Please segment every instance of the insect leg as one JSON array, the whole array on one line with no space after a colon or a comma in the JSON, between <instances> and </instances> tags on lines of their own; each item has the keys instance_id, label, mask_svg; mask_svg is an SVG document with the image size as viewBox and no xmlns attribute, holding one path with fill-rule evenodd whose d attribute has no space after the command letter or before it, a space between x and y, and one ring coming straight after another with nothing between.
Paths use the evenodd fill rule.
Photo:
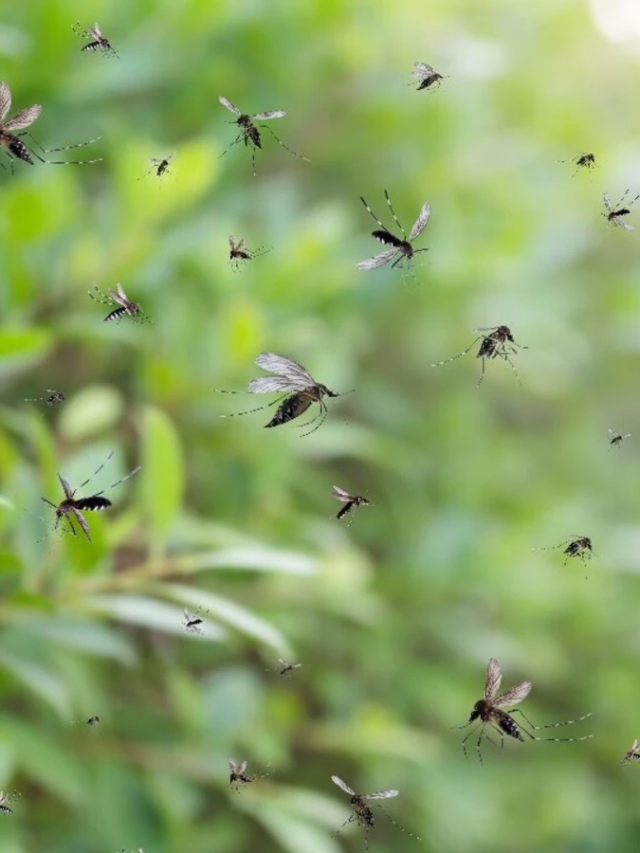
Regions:
<instances>
[{"instance_id":1,"label":"insect leg","mask_svg":"<svg viewBox=\"0 0 640 853\"><path fill-rule=\"evenodd\" d=\"M74 493L88 484L92 478L98 474L110 460L114 454L115 450L112 450L104 461L92 475L74 490Z\"/></svg>"},{"instance_id":2,"label":"insect leg","mask_svg":"<svg viewBox=\"0 0 640 853\"><path fill-rule=\"evenodd\" d=\"M289 147L278 138L271 128L267 125L261 125L261 127L267 130L281 146L300 159L305 161L310 162L307 158L299 154Z\"/></svg>"},{"instance_id":3,"label":"insect leg","mask_svg":"<svg viewBox=\"0 0 640 853\"><path fill-rule=\"evenodd\" d=\"M325 403L321 400L319 400L320 411L316 417L306 424L301 425L301 429L302 427L310 425L314 423L320 418L320 422L315 427L307 432L301 434L299 437L305 437L309 435L319 429L322 425L328 414L328 409Z\"/></svg>"},{"instance_id":4,"label":"insect leg","mask_svg":"<svg viewBox=\"0 0 640 853\"><path fill-rule=\"evenodd\" d=\"M114 488L120 484L127 480L136 474L143 467L139 465L127 474L114 483L107 487L101 491L91 496L94 497L99 497L107 491Z\"/></svg>"},{"instance_id":5,"label":"insect leg","mask_svg":"<svg viewBox=\"0 0 640 853\"><path fill-rule=\"evenodd\" d=\"M389 197L388 193L386 189L384 189L384 194L388 205L395 222L398 226L404 237L405 241L407 240L406 234L395 213Z\"/></svg>"},{"instance_id":6,"label":"insect leg","mask_svg":"<svg viewBox=\"0 0 640 853\"><path fill-rule=\"evenodd\" d=\"M380 225L381 229L388 232L388 230L378 218L367 203L364 197L360 196L361 201L369 213L379 226Z\"/></svg>"},{"instance_id":7,"label":"insect leg","mask_svg":"<svg viewBox=\"0 0 640 853\"><path fill-rule=\"evenodd\" d=\"M218 158L219 159L223 156L236 144L243 138L243 134L239 134L236 138L222 153Z\"/></svg>"},{"instance_id":8,"label":"insect leg","mask_svg":"<svg viewBox=\"0 0 640 853\"><path fill-rule=\"evenodd\" d=\"M485 367L486 357L482 357L482 369L481 376L477 383L477 387L479 388L484 378L485 374ZM491 355L494 357L494 354Z\"/></svg>"},{"instance_id":9,"label":"insect leg","mask_svg":"<svg viewBox=\"0 0 640 853\"><path fill-rule=\"evenodd\" d=\"M523 717L526 722L532 729L537 730L559 727L575 723L586 720L592 716L591 712L578 718L551 724L546 724L538 726L533 724L521 709L516 708L509 711L509 714L518 713Z\"/></svg>"},{"instance_id":10,"label":"insect leg","mask_svg":"<svg viewBox=\"0 0 640 853\"><path fill-rule=\"evenodd\" d=\"M471 348L484 336L481 335L474 339L471 343L466 349L462 351L450 358L446 360L436 363L432 364L433 367L443 365L448 363L468 353Z\"/></svg>"},{"instance_id":11,"label":"insect leg","mask_svg":"<svg viewBox=\"0 0 640 853\"><path fill-rule=\"evenodd\" d=\"M266 409L283 401L289 394L285 394L265 406L255 408L251 410L247 410L242 412L223 415L218 416L222 418L232 417L250 414ZM244 393L242 392L230 391L221 389L212 389L219 393L233 394Z\"/></svg>"},{"instance_id":12,"label":"insect leg","mask_svg":"<svg viewBox=\"0 0 640 853\"><path fill-rule=\"evenodd\" d=\"M17 135L21 137L26 136L44 153L50 153L77 148L85 147L100 140L101 136L92 139L83 143L71 144L71 145L48 149L42 146L30 131L23 131ZM89 162L95 162L94 160Z\"/></svg>"}]
</instances>

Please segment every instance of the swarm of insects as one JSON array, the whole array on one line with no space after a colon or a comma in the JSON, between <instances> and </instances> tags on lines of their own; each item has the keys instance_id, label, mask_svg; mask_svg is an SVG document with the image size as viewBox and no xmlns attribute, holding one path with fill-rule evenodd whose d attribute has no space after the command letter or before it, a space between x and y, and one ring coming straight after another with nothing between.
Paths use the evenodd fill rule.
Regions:
<instances>
[{"instance_id":1,"label":"swarm of insects","mask_svg":"<svg viewBox=\"0 0 640 853\"><path fill-rule=\"evenodd\" d=\"M187 631L200 634L202 633L200 626L203 624L203 616L210 611L204 610L199 606L193 615L185 608L183 612L184 616L183 624Z\"/></svg>"},{"instance_id":2,"label":"swarm of insects","mask_svg":"<svg viewBox=\"0 0 640 853\"><path fill-rule=\"evenodd\" d=\"M149 162L154 164L143 177L146 177L153 172L160 178L167 174L172 174L169 168L170 163L176 152L174 150L168 157L160 158L153 157L149 158ZM141 178L137 180L143 180Z\"/></svg>"},{"instance_id":3,"label":"swarm of insects","mask_svg":"<svg viewBox=\"0 0 640 853\"><path fill-rule=\"evenodd\" d=\"M414 70L410 75L418 81L417 91L428 89L433 86L438 89L444 76L438 73L429 65L418 61L414 63Z\"/></svg>"},{"instance_id":4,"label":"swarm of insects","mask_svg":"<svg viewBox=\"0 0 640 853\"><path fill-rule=\"evenodd\" d=\"M572 177L574 177L579 171L584 170L590 171L597 167L594 154L592 153L581 152L581 153L572 158L569 162L575 165L576 167L575 171ZM568 161L557 161L560 163L565 163Z\"/></svg>"},{"instance_id":5,"label":"swarm of insects","mask_svg":"<svg viewBox=\"0 0 640 853\"><path fill-rule=\"evenodd\" d=\"M380 230L374 230L371 235L380 242L392 248L358 264L356 269L363 270L368 270L380 267L388 263L395 257L392 268L398 265L410 264L416 254L428 251L428 249L414 249L412 243L422 234L429 220L431 210L429 202L424 203L417 219L412 228L408 238L393 209L387 190L385 189L384 194L393 218L402 235L402 239L394 235L383 225L362 196L360 198L363 204L374 220L380 226Z\"/></svg>"},{"instance_id":6,"label":"swarm of insects","mask_svg":"<svg viewBox=\"0 0 640 853\"><path fill-rule=\"evenodd\" d=\"M349 493L339 487L334 485L332 489L332 496L339 501L343 502L346 505L340 509L336 517L339 521L345 517L353 510L358 507L371 505L370 504L369 500L363 496L350 495Z\"/></svg>"},{"instance_id":7,"label":"swarm of insects","mask_svg":"<svg viewBox=\"0 0 640 853\"><path fill-rule=\"evenodd\" d=\"M89 40L88 44L81 48L81 52L87 51L92 52L99 50L109 56L119 58L109 39L106 38L101 31L99 24L96 22L94 26L89 26L85 29L81 29L79 21L72 28L73 32L81 38Z\"/></svg>"},{"instance_id":8,"label":"swarm of insects","mask_svg":"<svg viewBox=\"0 0 640 853\"><path fill-rule=\"evenodd\" d=\"M107 294L102 293L94 284L95 293L88 291L88 295L96 302L110 306L116 303L119 307L109 313L104 319L104 322L119 321L124 317L128 315L141 322L149 322L149 318L142 310L139 304L129 300L121 284L118 282L116 291L109 289Z\"/></svg>"},{"instance_id":9,"label":"swarm of insects","mask_svg":"<svg viewBox=\"0 0 640 853\"><path fill-rule=\"evenodd\" d=\"M27 137L45 154L87 146L97 141L100 137L82 143L50 149L43 148L32 135L24 129L33 124L41 114L42 106L38 103L24 109L11 118L6 118L11 108L12 96L8 86L3 80L0 84L0 146L10 159L11 170L13 171L13 160L18 159L34 166L33 156L42 163L53 165L82 165L100 162L101 158L87 161L53 161L45 159L32 149L27 146L22 138ZM22 133L14 133L21 130L25 131Z\"/></svg>"},{"instance_id":10,"label":"swarm of insects","mask_svg":"<svg viewBox=\"0 0 640 853\"><path fill-rule=\"evenodd\" d=\"M365 829L365 849L368 850L368 836L370 829L375 826L374 812L366 800L377 800L393 798L399 795L399 791L394 789L380 791L364 794L358 794L339 777L334 775L330 779L349 796L349 802L355 813L335 832L336 836L343 827L350 823L355 822ZM377 805L380 810L390 822L406 834L418 840L422 840L419 836L407 831L396 822L378 803Z\"/></svg>"},{"instance_id":11,"label":"swarm of insects","mask_svg":"<svg viewBox=\"0 0 640 853\"><path fill-rule=\"evenodd\" d=\"M591 559L593 551L592 546L592 542L590 538L586 536L574 536L570 539L568 539L557 545L546 548L537 548L531 550L554 550L567 545L563 553L565 557L563 566L566 566L567 562L570 557L580 557L586 568L585 557Z\"/></svg>"},{"instance_id":12,"label":"swarm of insects","mask_svg":"<svg viewBox=\"0 0 640 853\"><path fill-rule=\"evenodd\" d=\"M236 271L240 269L241 264L254 259L269 252L269 248L263 247L250 251L247 246L245 238L237 241L230 234L229 238L230 252L230 264Z\"/></svg>"},{"instance_id":13,"label":"swarm of insects","mask_svg":"<svg viewBox=\"0 0 640 853\"><path fill-rule=\"evenodd\" d=\"M73 491L68 482L58 473L59 479L65 494L65 499L57 505L44 497L40 499L55 509L56 520L53 530L57 530L61 521L66 518L68 530L73 536L77 535L70 517L74 516L88 540L92 542L89 525L83 515L83 511L99 511L112 506L112 502L103 496L106 491L114 488L134 475L141 469L140 465L114 483L99 492L83 498L75 498L75 493L86 486L105 466L114 454L113 449L106 459L93 474Z\"/></svg>"},{"instance_id":14,"label":"swarm of insects","mask_svg":"<svg viewBox=\"0 0 640 853\"><path fill-rule=\"evenodd\" d=\"M635 739L630 749L625 754L623 758L620 762L622 764L626 764L630 763L634 761L640 760L640 746L637 739Z\"/></svg>"},{"instance_id":15,"label":"swarm of insects","mask_svg":"<svg viewBox=\"0 0 640 853\"><path fill-rule=\"evenodd\" d=\"M270 428L284 424L302 415L314 403L319 403L319 412L312 420L302 424L301 429L321 420L312 430L302 433L301 437L308 435L320 427L329 413L323 397L338 397L343 395L330 390L324 385L317 382L301 365L289 358L273 353L261 353L254 362L263 369L275 375L252 380L248 387L249 393L259 394L280 392L281 396L268 406L279 404L277 411L265 427ZM267 405L250 410L220 417L231 417L244 415L263 410ZM222 393L239 393L215 389Z\"/></svg>"},{"instance_id":16,"label":"swarm of insects","mask_svg":"<svg viewBox=\"0 0 640 853\"><path fill-rule=\"evenodd\" d=\"M277 668L273 669L268 668L264 671L271 672L276 671L281 676L287 676L292 674L294 669L299 668L303 665L299 663L293 664L288 662L281 658L278 659L279 664Z\"/></svg>"},{"instance_id":17,"label":"swarm of insects","mask_svg":"<svg viewBox=\"0 0 640 853\"><path fill-rule=\"evenodd\" d=\"M590 739L592 735L576 738L546 738L537 736L528 731L521 722L516 722L512 715L519 712L529 727L535 731L577 723L590 717L590 713L575 719L547 725L537 726L532 723L519 708L506 712L505 708L518 704L528 696L532 688L532 682L526 681L511 688L503 694L496 696L502 680L502 673L497 659L491 657L488 664L483 698L477 701L474 705L468 721L465 725L457 728L463 729L479 720L479 726L469 732L462 741L464 755L467 759L466 740L479 729L479 735L476 746L479 760L482 764L481 744L483 737L494 743L486 732L487 727L491 728L499 735L502 747L504 743L504 735L524 742L523 733L533 740L556 742L572 742Z\"/></svg>"},{"instance_id":18,"label":"swarm of insects","mask_svg":"<svg viewBox=\"0 0 640 853\"><path fill-rule=\"evenodd\" d=\"M640 197L640 193L635 197L624 205L625 200L630 190L627 189L620 200L616 205L612 205L609 194L605 193L603 196L605 207L607 212L602 214L607 220L610 225L620 227L628 231L634 230L631 225L624 221L624 217L630 214L630 208Z\"/></svg>"},{"instance_id":19,"label":"swarm of insects","mask_svg":"<svg viewBox=\"0 0 640 853\"><path fill-rule=\"evenodd\" d=\"M255 123L256 120L263 121L286 117L286 112L282 110L274 110L251 115L243 113L223 96L219 96L219 102L237 117L232 123L236 124L241 132L220 156L224 156L235 144L242 141L252 149L252 160L253 172L255 178L255 151L262 148L262 141L259 127L268 131L281 146L300 159L309 162L307 158L300 155L281 141L275 134L268 125L263 124L258 127Z\"/></svg>"},{"instance_id":20,"label":"swarm of insects","mask_svg":"<svg viewBox=\"0 0 640 853\"><path fill-rule=\"evenodd\" d=\"M608 428L609 443L610 447L616 447L620 448L623 440L631 436L631 434L620 434Z\"/></svg>"},{"instance_id":21,"label":"swarm of insects","mask_svg":"<svg viewBox=\"0 0 640 853\"><path fill-rule=\"evenodd\" d=\"M477 384L478 388L484 379L485 369L485 360L499 357L507 361L513 370L519 384L521 384L518 374L509 356L517 352L516 347L527 350L527 347L519 344L515 341L511 332L507 326L502 325L497 327L479 328L472 331L477 332L489 332L489 334L476 337L466 349L448 359L432 364L432 367L444 365L468 353L478 340L483 339L476 357L482 359L482 372Z\"/></svg>"},{"instance_id":22,"label":"swarm of insects","mask_svg":"<svg viewBox=\"0 0 640 853\"><path fill-rule=\"evenodd\" d=\"M39 402L44 401L47 405L52 406L61 405L65 400L65 394L61 391L56 391L52 389L47 389L47 398L25 398L24 402Z\"/></svg>"}]
</instances>

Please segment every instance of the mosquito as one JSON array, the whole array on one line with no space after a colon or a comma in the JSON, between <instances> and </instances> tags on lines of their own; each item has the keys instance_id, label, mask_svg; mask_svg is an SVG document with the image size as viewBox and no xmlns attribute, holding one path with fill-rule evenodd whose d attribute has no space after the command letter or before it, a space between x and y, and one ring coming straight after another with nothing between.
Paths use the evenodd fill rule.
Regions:
<instances>
[{"instance_id":1,"label":"mosquito","mask_svg":"<svg viewBox=\"0 0 640 853\"><path fill-rule=\"evenodd\" d=\"M18 159L29 164L34 165L33 157L43 163L55 165L82 165L100 162L102 158L85 161L52 161L43 158L23 141L23 137L27 137L45 154L87 146L97 141L100 137L95 138L85 142L72 145L48 149L41 146L29 132L23 130L35 122L42 112L42 106L38 103L24 109L11 118L6 118L11 108L12 96L8 86L3 80L0 84L0 148L4 148L7 155L10 159L11 169L13 173L13 160ZM25 131L17 134L12 131Z\"/></svg>"},{"instance_id":2,"label":"mosquito","mask_svg":"<svg viewBox=\"0 0 640 853\"><path fill-rule=\"evenodd\" d=\"M620 448L623 440L631 436L631 434L623 434L617 433L610 429L608 429L609 443L610 447L616 447Z\"/></svg>"},{"instance_id":3,"label":"mosquito","mask_svg":"<svg viewBox=\"0 0 640 853\"><path fill-rule=\"evenodd\" d=\"M531 550L541 550L539 551L553 550L568 545L563 552L565 556L564 565L565 567L569 558L579 556L586 568L585 556L591 559L593 552L591 538L579 535L566 540L557 545L546 548L537 548Z\"/></svg>"},{"instance_id":4,"label":"mosquito","mask_svg":"<svg viewBox=\"0 0 640 853\"><path fill-rule=\"evenodd\" d=\"M73 536L77 535L71 519L74 516L88 540L92 541L89 525L83 515L82 511L98 511L112 507L112 502L103 496L106 491L114 488L136 474L141 468L140 465L114 483L99 492L83 498L75 498L76 492L85 486L102 470L116 452L112 450L106 459L93 474L73 491L68 483L58 472L58 476L66 498L57 505L44 497L40 499L55 509L56 520L53 530L57 530L59 525L63 518L67 519L68 527Z\"/></svg>"},{"instance_id":5,"label":"mosquito","mask_svg":"<svg viewBox=\"0 0 640 853\"><path fill-rule=\"evenodd\" d=\"M388 263L397 255L391 267L393 268L405 261L409 264L416 254L428 251L428 249L414 249L412 243L422 234L429 220L431 209L429 202L425 202L420 211L419 215L412 228L408 238L393 209L387 190L385 189L384 194L394 220L403 235L403 239L398 238L385 227L375 214L362 196L359 198L372 217L380 226L380 230L371 231L373 237L382 243L392 248L356 265L358 270L368 270L380 267Z\"/></svg>"},{"instance_id":6,"label":"mosquito","mask_svg":"<svg viewBox=\"0 0 640 853\"><path fill-rule=\"evenodd\" d=\"M576 168L573 177L581 170L587 170L589 171L597 167L594 154L583 152L568 160L577 167ZM568 161L557 161L560 163L565 163Z\"/></svg>"},{"instance_id":7,"label":"mosquito","mask_svg":"<svg viewBox=\"0 0 640 853\"><path fill-rule=\"evenodd\" d=\"M636 760L640 760L640 746L635 738L630 750L626 752L625 756L623 758L620 762L622 764L626 764Z\"/></svg>"},{"instance_id":8,"label":"mosquito","mask_svg":"<svg viewBox=\"0 0 640 853\"><path fill-rule=\"evenodd\" d=\"M488 664L483 698L475 702L467 724L456 728L463 729L480 719L480 732L476 746L479 762L483 763L480 747L483 737L495 744L484 730L489 727L499 734L502 748L504 744L504 734L525 743L522 731L532 740L555 742L571 742L591 739L593 734L577 738L545 738L534 735L512 717L517 712L523 717L529 727L536 731L548 728L554 728L579 722L590 717L591 713L574 719L547 725L537 726L532 723L519 708L506 712L505 708L518 704L528 696L532 688L532 683L528 680L511 688L501 695L496 696L502 680L502 673L497 659L491 657ZM466 741L478 730L477 726L469 732L462 741L464 755L467 759Z\"/></svg>"},{"instance_id":9,"label":"mosquito","mask_svg":"<svg viewBox=\"0 0 640 853\"><path fill-rule=\"evenodd\" d=\"M314 403L319 403L319 412L312 420L302 424L301 428L310 426L319 420L321 421L311 430L300 435L302 438L320 428L328 413L328 409L324 400L325 396L336 398L344 395L330 390L324 385L317 382L301 365L289 358L273 353L261 353L254 362L263 369L276 375L252 380L248 387L248 392L256 394L281 392L282 396L268 405L250 410L220 417L231 417L260 411L272 405L279 404L277 411L264 428L272 428L286 423L302 415ZM232 391L224 391L215 389L223 393L239 393Z\"/></svg>"},{"instance_id":10,"label":"mosquito","mask_svg":"<svg viewBox=\"0 0 640 853\"><path fill-rule=\"evenodd\" d=\"M154 171L157 177L161 177L166 174L171 174L169 167L170 163L176 152L175 151L165 158L157 158L155 157L149 158L149 162L154 164L143 177L146 177ZM141 178L137 180L143 180Z\"/></svg>"},{"instance_id":11,"label":"mosquito","mask_svg":"<svg viewBox=\"0 0 640 853\"><path fill-rule=\"evenodd\" d=\"M288 662L281 658L278 658L279 664L278 668L272 669L264 669L268 672L277 671L280 676L286 676L291 674L293 670L302 666L300 663L292 664Z\"/></svg>"},{"instance_id":12,"label":"mosquito","mask_svg":"<svg viewBox=\"0 0 640 853\"><path fill-rule=\"evenodd\" d=\"M359 825L365 828L365 849L368 850L368 836L370 829L375 826L374 812L371 807L367 804L366 800L376 800L393 798L399 795L399 791L394 789L364 794L358 794L339 777L334 775L330 778L341 789L350 796L350 803L355 813L335 832L336 836L344 826L355 821ZM406 834L418 840L422 840L420 837L406 830L392 818L378 803L377 805L388 820Z\"/></svg>"},{"instance_id":13,"label":"mosquito","mask_svg":"<svg viewBox=\"0 0 640 853\"><path fill-rule=\"evenodd\" d=\"M366 506L370 505L369 500L363 496L350 495L349 493L339 487L334 485L332 489L332 496L346 505L340 509L336 517L339 520L343 519L349 513L356 508L360 506Z\"/></svg>"},{"instance_id":14,"label":"mosquito","mask_svg":"<svg viewBox=\"0 0 640 853\"><path fill-rule=\"evenodd\" d=\"M246 245L246 240L242 239L237 242L234 237L229 235L230 255L230 264L236 270L240 270L240 264L246 261L252 260L271 251L265 247L261 247L255 250L250 251Z\"/></svg>"},{"instance_id":15,"label":"mosquito","mask_svg":"<svg viewBox=\"0 0 640 853\"><path fill-rule=\"evenodd\" d=\"M184 620L183 624L187 631L194 632L200 634L202 633L200 627L203 623L203 616L210 611L205 611L200 607L198 607L195 614L191 615L189 611L185 608L183 612L184 614Z\"/></svg>"},{"instance_id":16,"label":"mosquito","mask_svg":"<svg viewBox=\"0 0 640 853\"><path fill-rule=\"evenodd\" d=\"M25 398L24 402L39 402L44 401L47 405L52 406L60 405L66 400L65 395L62 391L58 391L51 389L46 389L48 397L44 398Z\"/></svg>"},{"instance_id":17,"label":"mosquito","mask_svg":"<svg viewBox=\"0 0 640 853\"><path fill-rule=\"evenodd\" d=\"M626 204L628 205L624 207L624 202L630 190L627 189L620 200L617 205L612 206L609 194L605 193L603 197L607 213L602 214L607 220L610 225L621 227L628 231L634 230L632 226L625 222L623 218L629 214L631 206L640 198L640 193Z\"/></svg>"},{"instance_id":18,"label":"mosquito","mask_svg":"<svg viewBox=\"0 0 640 853\"><path fill-rule=\"evenodd\" d=\"M10 794L6 794L2 791L0 791L0 812L8 814L13 814L13 810L8 807L7 803L12 801L20 797L19 793Z\"/></svg>"},{"instance_id":19,"label":"mosquito","mask_svg":"<svg viewBox=\"0 0 640 853\"><path fill-rule=\"evenodd\" d=\"M88 291L89 296L96 302L110 306L115 303L120 306L108 314L104 319L105 323L116 320L120 321L124 316L128 315L142 321L148 321L149 318L143 313L139 304L129 300L121 284L118 282L116 291L109 289L107 294L102 293L94 284L95 295L92 291Z\"/></svg>"},{"instance_id":20,"label":"mosquito","mask_svg":"<svg viewBox=\"0 0 640 853\"><path fill-rule=\"evenodd\" d=\"M415 69L410 75L419 82L417 91L430 88L435 85L439 88L444 77L433 69L430 65L418 61L413 64Z\"/></svg>"},{"instance_id":21,"label":"mosquito","mask_svg":"<svg viewBox=\"0 0 640 853\"><path fill-rule=\"evenodd\" d=\"M223 152L218 159L223 156L238 142L244 141L245 147L250 146L252 150L252 161L254 177L256 176L255 167L255 153L257 149L262 149L262 141L259 129L254 120L263 121L286 117L286 112L282 110L274 110L251 115L243 113L223 96L219 96L218 100L224 107L238 117L233 123L238 125L240 132L234 141ZM268 125L263 124L258 126L267 130L281 146L300 159L309 162L307 158L302 156L286 145L278 138Z\"/></svg>"},{"instance_id":22,"label":"mosquito","mask_svg":"<svg viewBox=\"0 0 640 853\"><path fill-rule=\"evenodd\" d=\"M482 334L475 338L466 349L450 358L430 365L434 367L444 365L468 353L478 340L483 340L476 357L482 359L482 372L477 384L478 388L484 379L485 371L485 360L500 357L509 363L519 384L522 385L517 372L509 356L517 352L516 348L525 349L529 347L518 344L514 339L510 330L507 326L490 327L474 329L473 332L490 332L486 335Z\"/></svg>"},{"instance_id":23,"label":"mosquito","mask_svg":"<svg viewBox=\"0 0 640 853\"><path fill-rule=\"evenodd\" d=\"M81 29L79 21L71 28L75 34L80 37L89 40L89 44L81 48L81 52L86 51L93 52L100 49L105 54L119 58L109 39L106 38L101 31L99 24L96 22L93 27L89 26L85 29Z\"/></svg>"},{"instance_id":24,"label":"mosquito","mask_svg":"<svg viewBox=\"0 0 640 853\"><path fill-rule=\"evenodd\" d=\"M72 721L73 723L78 724L86 725L90 727L96 727L100 722L100 716L93 716L85 720L80 720Z\"/></svg>"}]
</instances>

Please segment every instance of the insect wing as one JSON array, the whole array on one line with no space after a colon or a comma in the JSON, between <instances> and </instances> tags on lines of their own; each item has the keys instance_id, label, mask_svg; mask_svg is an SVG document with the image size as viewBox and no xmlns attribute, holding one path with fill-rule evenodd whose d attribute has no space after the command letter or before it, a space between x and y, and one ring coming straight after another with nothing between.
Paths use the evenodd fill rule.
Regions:
<instances>
[{"instance_id":1,"label":"insect wing","mask_svg":"<svg viewBox=\"0 0 640 853\"><path fill-rule=\"evenodd\" d=\"M245 774L245 772L247 768L247 760L243 760L237 769L237 772L241 775Z\"/></svg>"},{"instance_id":2,"label":"insect wing","mask_svg":"<svg viewBox=\"0 0 640 853\"><path fill-rule=\"evenodd\" d=\"M397 249L392 249L357 264L357 270L371 270L382 266L388 263L394 256L397 252Z\"/></svg>"},{"instance_id":3,"label":"insect wing","mask_svg":"<svg viewBox=\"0 0 640 853\"><path fill-rule=\"evenodd\" d=\"M224 106L233 113L237 115L241 115L241 111L236 107L228 100L224 96L219 96L218 101Z\"/></svg>"},{"instance_id":4,"label":"insect wing","mask_svg":"<svg viewBox=\"0 0 640 853\"><path fill-rule=\"evenodd\" d=\"M68 499L73 499L73 493L71 489L70 485L58 472L58 476L66 497Z\"/></svg>"},{"instance_id":5,"label":"insect wing","mask_svg":"<svg viewBox=\"0 0 640 853\"><path fill-rule=\"evenodd\" d=\"M411 72L411 76L418 78L427 77L433 75L435 72L433 68L429 65L425 63L421 62L415 62L414 65L415 71Z\"/></svg>"},{"instance_id":6,"label":"insect wing","mask_svg":"<svg viewBox=\"0 0 640 853\"><path fill-rule=\"evenodd\" d=\"M312 376L298 363L291 359L274 353L261 353L255 360L256 365L269 372L288 378L295 383L294 387L301 390L317 383Z\"/></svg>"},{"instance_id":7,"label":"insect wing","mask_svg":"<svg viewBox=\"0 0 640 853\"><path fill-rule=\"evenodd\" d=\"M487 699L492 699L499 688L502 679L502 675L499 663L493 656L488 662L484 696Z\"/></svg>"},{"instance_id":8,"label":"insect wing","mask_svg":"<svg viewBox=\"0 0 640 853\"><path fill-rule=\"evenodd\" d=\"M250 117L253 119L263 120L267 120L285 117L286 116L286 112L282 110L274 110L256 114Z\"/></svg>"},{"instance_id":9,"label":"insect wing","mask_svg":"<svg viewBox=\"0 0 640 853\"><path fill-rule=\"evenodd\" d=\"M420 236L427 224L430 216L431 208L429 203L425 202L416 221L413 226L409 236L409 240L412 241Z\"/></svg>"},{"instance_id":10,"label":"insect wing","mask_svg":"<svg viewBox=\"0 0 640 853\"><path fill-rule=\"evenodd\" d=\"M609 212L612 212L612 208L609 194L608 193L604 193L603 198L605 206Z\"/></svg>"},{"instance_id":11,"label":"insect wing","mask_svg":"<svg viewBox=\"0 0 640 853\"><path fill-rule=\"evenodd\" d=\"M348 502L352 500L352 497L345 491L339 487L334 485L332 488L332 496L338 500L344 502Z\"/></svg>"},{"instance_id":12,"label":"insect wing","mask_svg":"<svg viewBox=\"0 0 640 853\"><path fill-rule=\"evenodd\" d=\"M76 508L72 508L73 513L86 536L90 543L92 540L89 526L86 520L82 514Z\"/></svg>"},{"instance_id":13,"label":"insect wing","mask_svg":"<svg viewBox=\"0 0 640 853\"><path fill-rule=\"evenodd\" d=\"M517 704L527 697L532 688L532 683L527 681L511 688L503 694L495 699L494 702L495 706L499 708Z\"/></svg>"},{"instance_id":14,"label":"insect wing","mask_svg":"<svg viewBox=\"0 0 640 853\"><path fill-rule=\"evenodd\" d=\"M10 109L12 100L11 93L9 87L3 80L0 84L0 123L4 120Z\"/></svg>"},{"instance_id":15,"label":"insect wing","mask_svg":"<svg viewBox=\"0 0 640 853\"><path fill-rule=\"evenodd\" d=\"M114 301L121 305L121 306L126 307L128 303L128 300L122 289L120 285L118 285L118 292L110 289L108 291L109 295L112 299Z\"/></svg>"},{"instance_id":16,"label":"insect wing","mask_svg":"<svg viewBox=\"0 0 640 853\"><path fill-rule=\"evenodd\" d=\"M345 792L350 795L355 795L355 793L341 778L334 775L335 776L331 776L332 781Z\"/></svg>"},{"instance_id":17,"label":"insect wing","mask_svg":"<svg viewBox=\"0 0 640 853\"><path fill-rule=\"evenodd\" d=\"M291 382L291 380L285 377L279 377L273 376L271 377L262 377L251 381L248 386L249 393L264 393L287 392L298 390L298 385Z\"/></svg>"},{"instance_id":18,"label":"insect wing","mask_svg":"<svg viewBox=\"0 0 640 853\"><path fill-rule=\"evenodd\" d=\"M391 798L395 797L399 795L399 791L394 789L390 789L390 790L374 792L363 795L362 796L367 799L382 799Z\"/></svg>"},{"instance_id":19,"label":"insect wing","mask_svg":"<svg viewBox=\"0 0 640 853\"><path fill-rule=\"evenodd\" d=\"M629 224L621 219L616 219L616 224L623 228L624 229L629 232L634 230L634 227Z\"/></svg>"},{"instance_id":20,"label":"insect wing","mask_svg":"<svg viewBox=\"0 0 640 853\"><path fill-rule=\"evenodd\" d=\"M118 293L125 302L128 302L128 299L120 282L117 285L117 291Z\"/></svg>"},{"instance_id":21,"label":"insect wing","mask_svg":"<svg viewBox=\"0 0 640 853\"><path fill-rule=\"evenodd\" d=\"M12 118L4 122L2 126L4 130L8 131L24 129L29 126L38 118L41 113L42 107L40 104L35 104L17 113L17 114Z\"/></svg>"}]
</instances>

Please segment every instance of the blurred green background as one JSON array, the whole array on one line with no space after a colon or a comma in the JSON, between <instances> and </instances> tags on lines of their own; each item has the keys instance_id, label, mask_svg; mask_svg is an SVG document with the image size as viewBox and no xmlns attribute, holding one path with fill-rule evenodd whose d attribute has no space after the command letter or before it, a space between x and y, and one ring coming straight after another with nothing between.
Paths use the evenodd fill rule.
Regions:
<instances>
[{"instance_id":1,"label":"blurred green background","mask_svg":"<svg viewBox=\"0 0 640 853\"><path fill-rule=\"evenodd\" d=\"M45 107L33 133L47 147L103 138L81 154L105 160L86 168L18 164L0 173L0 317L0 788L22 792L13 815L0 817L1 853L95 853L143 848L146 853L233 853L248 850L324 853L364 849L361 828L331 836L349 814L347 798L329 779L336 773L358 790L401 789L387 812L422 842L403 834L380 814L370 838L371 851L631 853L638 850L640 768L617 763L640 732L638 479L640 304L638 235L607 227L601 193L640 192L640 21L632 0L402 0L398 1L129 0L121 3L32 0L2 8L0 60L16 111L37 101ZM539 724L593 712L592 720L555 733L595 738L576 744L510 743L464 760L458 731L482 691L489 656L501 661L505 687L529 678L535 686L523 709ZM264 349L296 358L332 390L356 392L334 401L322 429L303 439L295 424L264 431L272 409L235 420L218 417L261 404L261 397L219 395L214 388L242 391L260 371L252 362ZM142 473L110 494L113 510L89 517L94 540L48 535L52 514L39 498L61 499L56 470L77 486L116 448L115 457L90 486L101 490L139 462ZM433 207L414 277L387 268L363 274L354 265L379 250L360 194L389 226L384 187L407 230L426 199ZM219 94L248 111L288 110L272 130L311 163L299 161L266 135L253 178L250 152L239 145L217 160L236 134ZM503 323L526 348L514 357L522 388L506 362L493 361L479 390L476 352L436 370L429 366L466 348L476 327ZM155 325L102 323L108 310L86 296L95 283L104 291L120 280ZM98 20L121 59L86 53L70 27L79 17L82 27ZM228 267L228 234L272 249L237 274ZM336 521L333 483L371 498L348 528ZM230 756L271 775L235 796L227 783ZM574 533L592 537L595 554L587 568L551 549ZM449 78L433 93L408 86L414 61L427 61ZM183 607L209 609L205 636L188 635L181 624ZM62 409L22 402L49 388L66 392ZM576 176L570 158L593 150L600 168ZM174 152L171 174L159 182L147 160ZM304 664L289 680L269 671L280 656ZM607 448L608 427L633 434L619 450ZM103 721L96 729L71 722L94 715Z\"/></svg>"}]
</instances>

